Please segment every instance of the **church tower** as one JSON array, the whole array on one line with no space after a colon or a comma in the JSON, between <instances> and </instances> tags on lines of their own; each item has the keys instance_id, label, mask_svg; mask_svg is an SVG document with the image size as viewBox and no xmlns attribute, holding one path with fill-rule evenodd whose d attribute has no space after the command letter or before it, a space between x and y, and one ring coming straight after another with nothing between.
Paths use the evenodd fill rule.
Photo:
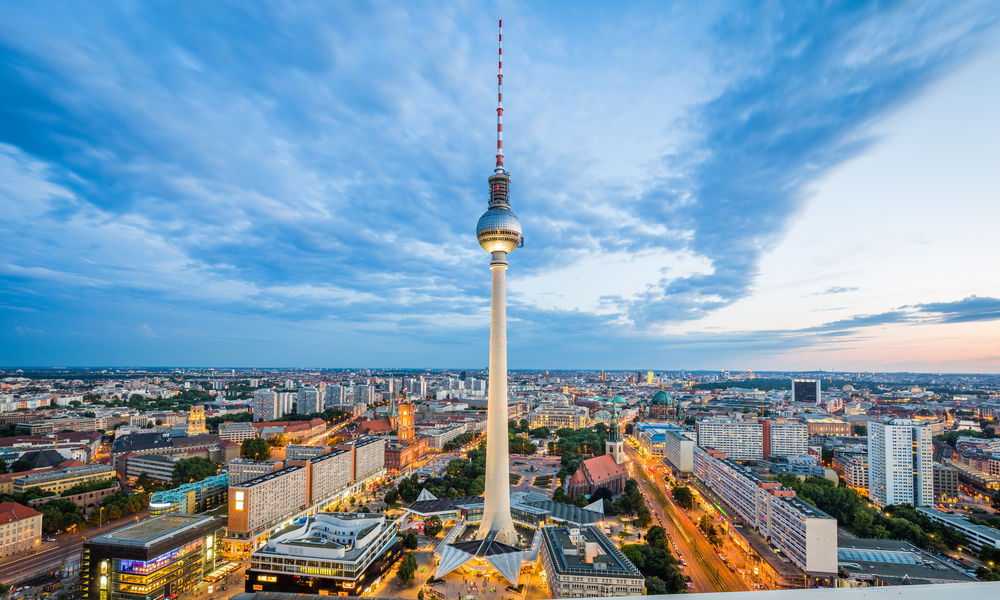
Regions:
<instances>
[{"instance_id":1,"label":"church tower","mask_svg":"<svg viewBox=\"0 0 1000 600\"><path fill-rule=\"evenodd\" d=\"M617 404L612 401L613 407L612 419L609 428L609 436L606 442L605 453L611 455L617 464L623 464L625 459L624 450L624 446L621 435L619 422L618 421Z\"/></svg>"}]
</instances>

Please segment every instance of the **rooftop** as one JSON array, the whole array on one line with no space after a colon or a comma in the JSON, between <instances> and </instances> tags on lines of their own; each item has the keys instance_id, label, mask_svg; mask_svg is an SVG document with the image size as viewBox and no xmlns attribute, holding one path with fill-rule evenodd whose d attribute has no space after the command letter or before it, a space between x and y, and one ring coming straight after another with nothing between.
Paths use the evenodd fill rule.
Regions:
<instances>
[{"instance_id":1,"label":"rooftop","mask_svg":"<svg viewBox=\"0 0 1000 600\"><path fill-rule=\"evenodd\" d=\"M135 546L149 547L166 538L177 535L187 530L201 526L214 521L214 517L205 516L174 514L169 514L145 520L119 530L93 538L90 543L103 543L112 545Z\"/></svg>"},{"instance_id":2,"label":"rooftop","mask_svg":"<svg viewBox=\"0 0 1000 600\"><path fill-rule=\"evenodd\" d=\"M858 539L839 538L838 543L838 565L840 569L856 579L872 580L877 579L893 584L912 583L971 582L976 580L958 569L925 553L920 552L907 542L892 540Z\"/></svg>"},{"instance_id":3,"label":"rooftop","mask_svg":"<svg viewBox=\"0 0 1000 600\"><path fill-rule=\"evenodd\" d=\"M575 573L591 575L606 573L613 576L644 579L638 570L603 533L594 527L571 528L567 527L544 527L542 531L546 548L553 565L561 573ZM578 531L582 538L580 545L596 543L602 553L592 558L592 562L587 562L578 552L578 546L571 537L571 531Z\"/></svg>"}]
</instances>

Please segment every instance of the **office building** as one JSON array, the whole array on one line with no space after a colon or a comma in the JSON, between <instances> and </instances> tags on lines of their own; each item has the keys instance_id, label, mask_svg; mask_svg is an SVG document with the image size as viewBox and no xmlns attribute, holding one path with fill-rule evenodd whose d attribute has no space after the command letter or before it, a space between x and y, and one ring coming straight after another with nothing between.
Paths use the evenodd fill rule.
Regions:
<instances>
[{"instance_id":1,"label":"office building","mask_svg":"<svg viewBox=\"0 0 1000 600\"><path fill-rule=\"evenodd\" d=\"M807 425L808 431L808 435L846 437L852 435L852 427L850 423L841 419L830 417L810 417L806 416L801 420Z\"/></svg>"},{"instance_id":2,"label":"office building","mask_svg":"<svg viewBox=\"0 0 1000 600\"><path fill-rule=\"evenodd\" d=\"M298 414L309 415L323 411L323 406L319 390L313 387L303 387L298 391L296 399L296 408Z\"/></svg>"},{"instance_id":3,"label":"office building","mask_svg":"<svg viewBox=\"0 0 1000 600\"><path fill-rule=\"evenodd\" d=\"M219 427L219 439L226 441L231 441L239 444L248 439L252 439L256 437L257 433L252 423L248 422L223 422Z\"/></svg>"},{"instance_id":4,"label":"office building","mask_svg":"<svg viewBox=\"0 0 1000 600\"><path fill-rule=\"evenodd\" d=\"M959 495L959 473L958 469L938 463L933 463L933 478L934 500L935 504L957 503Z\"/></svg>"},{"instance_id":5,"label":"office building","mask_svg":"<svg viewBox=\"0 0 1000 600\"><path fill-rule=\"evenodd\" d=\"M144 474L151 479L158 482L172 482L173 469L176 464L187 457L187 455L158 455L144 455L128 456L124 458L125 475L127 480L136 480Z\"/></svg>"},{"instance_id":6,"label":"office building","mask_svg":"<svg viewBox=\"0 0 1000 600\"><path fill-rule=\"evenodd\" d=\"M322 455L329 451L329 447L325 446L312 446L288 445L285 449L285 456L286 460L308 460Z\"/></svg>"},{"instance_id":7,"label":"office building","mask_svg":"<svg viewBox=\"0 0 1000 600\"><path fill-rule=\"evenodd\" d=\"M380 514L340 513L321 513L281 529L269 538L265 547L253 552L246 575L246 592L290 592L298 594L357 596L367 595L373 586L404 553L398 532L398 522Z\"/></svg>"},{"instance_id":8,"label":"office building","mask_svg":"<svg viewBox=\"0 0 1000 600\"><path fill-rule=\"evenodd\" d=\"M932 508L918 507L917 511L935 522L950 526L965 535L968 547L978 552L985 546L991 546L1000 550L1000 530L985 525L973 524L969 519L969 515L952 514Z\"/></svg>"},{"instance_id":9,"label":"office building","mask_svg":"<svg viewBox=\"0 0 1000 600\"><path fill-rule=\"evenodd\" d=\"M367 384L358 384L354 386L354 402L357 404L361 404L368 406L375 402L375 393L374 386Z\"/></svg>"},{"instance_id":10,"label":"office building","mask_svg":"<svg viewBox=\"0 0 1000 600\"><path fill-rule=\"evenodd\" d=\"M694 441L682 432L675 430L663 430L662 434L664 439L663 452L663 457L668 463L672 470L675 477L680 477L689 474L693 471L693 457Z\"/></svg>"},{"instance_id":11,"label":"office building","mask_svg":"<svg viewBox=\"0 0 1000 600\"><path fill-rule=\"evenodd\" d=\"M928 427L919 425L908 419L896 419L885 423L868 421L868 433L869 498L878 508L905 503L915 506L933 506L933 475L932 436Z\"/></svg>"},{"instance_id":12,"label":"office building","mask_svg":"<svg viewBox=\"0 0 1000 600\"><path fill-rule=\"evenodd\" d=\"M0 558L29 551L40 545L42 529L42 513L14 502L1 502L0 507Z\"/></svg>"},{"instance_id":13,"label":"office building","mask_svg":"<svg viewBox=\"0 0 1000 600\"><path fill-rule=\"evenodd\" d=\"M13 479L13 491L19 494L35 488L48 492L60 493L76 485L93 481L109 479L117 475L115 471L110 465L94 464L69 468L24 475Z\"/></svg>"},{"instance_id":14,"label":"office building","mask_svg":"<svg viewBox=\"0 0 1000 600\"><path fill-rule=\"evenodd\" d=\"M219 555L220 543L223 532L221 522L214 517L176 514L166 514L87 540L83 545L81 560L81 578L80 585L83 597L88 600L124 600L172 598L191 590L222 561Z\"/></svg>"},{"instance_id":15,"label":"office building","mask_svg":"<svg viewBox=\"0 0 1000 600\"><path fill-rule=\"evenodd\" d=\"M553 431L564 428L580 429L588 427L590 423L589 412L585 407L570 405L569 400L558 400L553 404L541 406L528 414L527 419L531 429L546 427Z\"/></svg>"},{"instance_id":16,"label":"office building","mask_svg":"<svg viewBox=\"0 0 1000 600\"><path fill-rule=\"evenodd\" d=\"M280 416L277 393L270 389L259 389L254 391L252 403L253 417L254 422L266 421L270 421Z\"/></svg>"},{"instance_id":17,"label":"office building","mask_svg":"<svg viewBox=\"0 0 1000 600\"><path fill-rule=\"evenodd\" d=\"M154 492L150 495L149 501L150 515L154 516L171 513L184 514L195 514L226 503L229 482L227 473L223 473L195 482L191 482L169 490Z\"/></svg>"},{"instance_id":18,"label":"office building","mask_svg":"<svg viewBox=\"0 0 1000 600\"><path fill-rule=\"evenodd\" d=\"M796 402L816 404L820 403L821 399L821 382L817 379L791 379L792 402Z\"/></svg>"},{"instance_id":19,"label":"office building","mask_svg":"<svg viewBox=\"0 0 1000 600\"><path fill-rule=\"evenodd\" d=\"M639 571L597 526L580 527L543 527L539 534L543 536L540 557L551 596L557 598L643 596L645 592L645 579Z\"/></svg>"}]
</instances>

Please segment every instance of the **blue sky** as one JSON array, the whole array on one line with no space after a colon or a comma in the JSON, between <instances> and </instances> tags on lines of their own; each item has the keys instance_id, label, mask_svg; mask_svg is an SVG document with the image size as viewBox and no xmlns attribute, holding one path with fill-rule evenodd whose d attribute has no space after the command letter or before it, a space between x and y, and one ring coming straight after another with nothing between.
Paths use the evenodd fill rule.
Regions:
<instances>
[{"instance_id":1,"label":"blue sky","mask_svg":"<svg viewBox=\"0 0 1000 600\"><path fill-rule=\"evenodd\" d=\"M1000 7L995 2L767 3L426 3L5 3L0 14L0 365L120 365L485 367L488 349L489 258L475 243L474 224L485 208L494 150L496 18L505 18L505 152L513 178L512 204L525 230L526 246L509 257L509 326L511 368L820 369L1000 372L1000 251L992 227L1000 216L998 92L1000 88Z\"/></svg>"}]
</instances>

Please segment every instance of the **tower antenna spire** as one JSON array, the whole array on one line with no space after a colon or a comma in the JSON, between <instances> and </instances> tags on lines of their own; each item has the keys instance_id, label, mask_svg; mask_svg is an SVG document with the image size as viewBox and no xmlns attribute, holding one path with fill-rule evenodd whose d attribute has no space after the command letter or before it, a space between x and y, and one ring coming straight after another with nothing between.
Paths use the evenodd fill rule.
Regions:
<instances>
[{"instance_id":1,"label":"tower antenna spire","mask_svg":"<svg viewBox=\"0 0 1000 600\"><path fill-rule=\"evenodd\" d=\"M498 94L497 117L497 143L496 166L497 171L503 171L504 167L503 162L503 154L502 133L503 129L502 122L503 113L502 100L502 80L503 76L502 69L502 17L499 21L498 54Z\"/></svg>"}]
</instances>

